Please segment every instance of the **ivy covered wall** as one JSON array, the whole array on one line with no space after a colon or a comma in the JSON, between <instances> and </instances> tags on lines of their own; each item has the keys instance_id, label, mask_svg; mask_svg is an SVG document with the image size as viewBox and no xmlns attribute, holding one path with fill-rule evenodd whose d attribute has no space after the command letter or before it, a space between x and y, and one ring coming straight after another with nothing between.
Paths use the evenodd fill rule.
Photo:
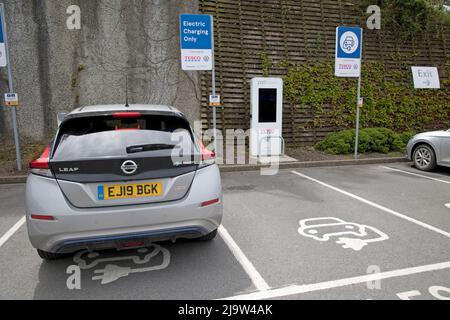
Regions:
<instances>
[{"instance_id":1,"label":"ivy covered wall","mask_svg":"<svg viewBox=\"0 0 450 320\"><path fill-rule=\"evenodd\" d=\"M381 62L373 61L366 61L363 66L362 93L364 104L361 114L361 126L366 127L384 127L400 131L410 130L419 131L429 128L450 128L450 97L449 93L450 81L447 77L441 82L442 90L414 90L412 76L409 71L410 66L400 61L398 68L386 70ZM294 104L300 107L308 106L311 112L309 121L298 129L302 130L331 127L338 128L353 128L355 121L356 89L354 80L334 77L334 63L326 60L318 63L294 65L287 68L287 73L284 79L285 98L287 103ZM450 71L450 59L445 66L447 75Z\"/></svg>"},{"instance_id":2,"label":"ivy covered wall","mask_svg":"<svg viewBox=\"0 0 450 320\"><path fill-rule=\"evenodd\" d=\"M289 146L310 145L322 139L327 133L354 127L356 102L356 80L335 78L334 71L335 28L340 25L359 25L364 27L364 33L362 94L365 98L361 126L366 127L386 127L399 131L450 128L450 51L450 24L446 14L429 10L427 0L387 0L382 2L382 28L378 30L367 30L366 20L369 16L365 11L369 2L361 1L325 0L201 0L200 10L215 17L217 80L218 91L222 96L225 107L218 112L218 125L220 129L248 129L250 121L249 84L250 79L257 76L269 76L282 77L285 83L284 126L283 134ZM414 65L438 67L441 79L441 90L414 90L411 69ZM206 126L211 126L211 111L207 104L207 98L210 91L210 74L206 71L202 76L202 118ZM428 6L422 15L415 14L423 3ZM396 2L406 6L403 11L399 12Z\"/></svg>"}]
</instances>

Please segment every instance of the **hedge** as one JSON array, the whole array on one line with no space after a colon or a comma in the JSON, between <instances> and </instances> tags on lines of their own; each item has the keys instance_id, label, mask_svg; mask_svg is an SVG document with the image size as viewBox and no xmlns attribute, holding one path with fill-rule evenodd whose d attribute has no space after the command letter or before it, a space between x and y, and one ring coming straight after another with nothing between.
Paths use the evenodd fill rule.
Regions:
<instances>
[{"instance_id":1,"label":"hedge","mask_svg":"<svg viewBox=\"0 0 450 320\"><path fill-rule=\"evenodd\" d=\"M409 131L399 134L387 128L368 128L359 130L359 152L364 153L376 152L377 153L387 153L397 151L404 151L408 142L414 134ZM354 152L355 138L355 129L351 130L346 130L330 134L323 140L315 145L315 149L332 154L349 154Z\"/></svg>"}]
</instances>

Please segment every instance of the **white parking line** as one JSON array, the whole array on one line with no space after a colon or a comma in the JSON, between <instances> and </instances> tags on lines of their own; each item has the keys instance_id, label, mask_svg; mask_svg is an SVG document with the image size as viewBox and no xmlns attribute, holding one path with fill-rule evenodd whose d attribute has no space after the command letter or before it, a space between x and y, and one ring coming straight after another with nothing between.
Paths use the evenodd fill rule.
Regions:
<instances>
[{"instance_id":1,"label":"white parking line","mask_svg":"<svg viewBox=\"0 0 450 320\"><path fill-rule=\"evenodd\" d=\"M0 247L1 247L7 242L10 237L14 235L14 234L25 222L25 216L23 216L20 220L3 235L0 239Z\"/></svg>"},{"instance_id":2,"label":"white parking line","mask_svg":"<svg viewBox=\"0 0 450 320\"><path fill-rule=\"evenodd\" d=\"M410 175L423 178L426 179L435 181L447 184L450 184L450 181L439 179L424 175L411 172L398 169L384 166L379 166L382 168L387 169L393 171L399 172Z\"/></svg>"},{"instance_id":3,"label":"white parking line","mask_svg":"<svg viewBox=\"0 0 450 320\"><path fill-rule=\"evenodd\" d=\"M301 285L295 285L282 288L274 289L229 297L220 300L257 300L274 298L306 293L323 290L337 288L352 285L365 283L384 279L400 277L427 272L441 270L450 268L450 261L446 262L410 268L401 269L373 274L353 277L336 280L322 282L313 284Z\"/></svg>"},{"instance_id":4,"label":"white parking line","mask_svg":"<svg viewBox=\"0 0 450 320\"><path fill-rule=\"evenodd\" d=\"M226 229L221 225L218 230L220 235L226 244L237 260L241 265L252 281L257 290L262 291L269 290L270 288L269 286L263 278L255 268L251 262L245 255L230 235Z\"/></svg>"},{"instance_id":5,"label":"white parking line","mask_svg":"<svg viewBox=\"0 0 450 320\"><path fill-rule=\"evenodd\" d=\"M403 219L440 234L446 237L450 238L450 233L433 226L420 221L388 208L348 192L328 184L298 172L292 170L292 173L311 181L338 192L359 201L388 213Z\"/></svg>"}]
</instances>

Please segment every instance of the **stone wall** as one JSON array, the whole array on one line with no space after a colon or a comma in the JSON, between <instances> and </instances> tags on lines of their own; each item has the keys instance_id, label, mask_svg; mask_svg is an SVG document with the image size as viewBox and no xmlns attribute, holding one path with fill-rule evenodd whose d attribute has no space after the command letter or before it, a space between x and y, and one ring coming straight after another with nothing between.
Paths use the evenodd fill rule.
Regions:
<instances>
[{"instance_id":1,"label":"stone wall","mask_svg":"<svg viewBox=\"0 0 450 320\"><path fill-rule=\"evenodd\" d=\"M46 141L52 136L56 128L56 113L63 111L69 111L79 106L95 104L125 103L125 80L128 75L130 103L170 104L183 111L191 121L200 118L200 97L199 74L183 72L180 67L178 15L184 12L197 13L198 9L197 1L184 0L4 0L5 5L15 92L19 93L20 103L18 110L19 131L23 141ZM78 5L81 10L81 30L69 30L65 24L69 15L65 12L70 5ZM10 111L0 111L0 137L2 141L10 141L12 135ZM7 92L7 70L0 70L0 92Z\"/></svg>"}]
</instances>

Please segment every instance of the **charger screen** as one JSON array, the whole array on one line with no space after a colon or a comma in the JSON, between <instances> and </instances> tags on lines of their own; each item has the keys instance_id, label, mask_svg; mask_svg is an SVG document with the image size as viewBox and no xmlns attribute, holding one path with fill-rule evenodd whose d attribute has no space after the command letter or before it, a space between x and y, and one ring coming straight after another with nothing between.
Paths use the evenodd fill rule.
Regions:
<instances>
[{"instance_id":1,"label":"charger screen","mask_svg":"<svg viewBox=\"0 0 450 320\"><path fill-rule=\"evenodd\" d=\"M259 123L273 123L277 122L277 89L259 89Z\"/></svg>"}]
</instances>

